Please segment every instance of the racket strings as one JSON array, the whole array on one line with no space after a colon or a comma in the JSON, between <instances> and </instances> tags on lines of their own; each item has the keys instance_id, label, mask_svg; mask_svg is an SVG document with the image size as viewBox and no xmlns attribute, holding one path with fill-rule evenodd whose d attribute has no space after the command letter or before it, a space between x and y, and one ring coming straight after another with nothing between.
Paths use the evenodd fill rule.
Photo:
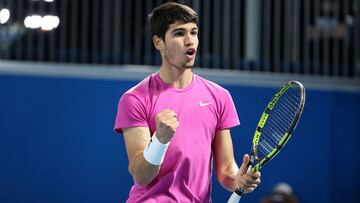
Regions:
<instances>
[{"instance_id":1,"label":"racket strings","mask_svg":"<svg viewBox=\"0 0 360 203\"><path fill-rule=\"evenodd\" d=\"M262 130L262 134L260 137L259 144L257 150L257 155L259 159L266 157L274 148L278 146L279 143L282 138L291 127L300 105L301 101L301 92L300 88L293 86L287 90L283 94L276 103L276 104L270 113L268 118Z\"/></svg>"}]
</instances>

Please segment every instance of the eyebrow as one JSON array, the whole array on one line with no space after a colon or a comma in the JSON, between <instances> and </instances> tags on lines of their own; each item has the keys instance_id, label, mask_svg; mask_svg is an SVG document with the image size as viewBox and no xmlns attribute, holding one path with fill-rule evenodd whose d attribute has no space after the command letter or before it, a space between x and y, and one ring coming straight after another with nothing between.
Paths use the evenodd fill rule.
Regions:
<instances>
[{"instance_id":1,"label":"eyebrow","mask_svg":"<svg viewBox=\"0 0 360 203\"><path fill-rule=\"evenodd\" d=\"M176 29L175 29L170 33L174 33L178 31L186 31L186 29L184 28L178 28ZM191 31L198 30L198 29L199 28L195 27L191 29Z\"/></svg>"}]
</instances>

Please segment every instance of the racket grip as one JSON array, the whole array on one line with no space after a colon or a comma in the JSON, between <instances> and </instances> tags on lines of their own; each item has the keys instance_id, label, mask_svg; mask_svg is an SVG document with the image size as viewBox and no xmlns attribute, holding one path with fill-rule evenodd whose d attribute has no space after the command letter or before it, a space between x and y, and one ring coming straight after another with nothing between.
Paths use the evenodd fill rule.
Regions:
<instances>
[{"instance_id":1,"label":"racket grip","mask_svg":"<svg viewBox=\"0 0 360 203\"><path fill-rule=\"evenodd\" d=\"M239 188L237 188L232 194L229 199L227 203L238 203L240 200L241 199L241 195L244 194L244 190ZM252 163L254 162L254 158L253 155L250 159L250 160L247 166L247 172L249 172L252 168Z\"/></svg>"},{"instance_id":2,"label":"racket grip","mask_svg":"<svg viewBox=\"0 0 360 203\"><path fill-rule=\"evenodd\" d=\"M228 201L226 202L229 203L238 203L240 201L241 197L242 196L240 196L234 192L233 192Z\"/></svg>"},{"instance_id":3,"label":"racket grip","mask_svg":"<svg viewBox=\"0 0 360 203\"><path fill-rule=\"evenodd\" d=\"M239 188L237 188L232 194L229 199L227 203L236 203L240 202L241 198L241 195L244 194L244 190ZM251 165L249 162L247 172L251 170Z\"/></svg>"}]
</instances>

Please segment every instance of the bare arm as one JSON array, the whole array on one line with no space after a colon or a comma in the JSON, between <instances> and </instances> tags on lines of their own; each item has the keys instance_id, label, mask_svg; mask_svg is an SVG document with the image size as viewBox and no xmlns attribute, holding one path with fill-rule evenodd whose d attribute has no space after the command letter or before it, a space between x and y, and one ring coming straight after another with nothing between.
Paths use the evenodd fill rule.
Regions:
<instances>
[{"instance_id":1,"label":"bare arm","mask_svg":"<svg viewBox=\"0 0 360 203\"><path fill-rule=\"evenodd\" d=\"M229 129L225 129L217 131L214 144L214 158L216 174L217 179L222 186L230 191L234 191L238 187L245 189L246 192L252 192L257 186L260 182L260 172L246 172L249 159L249 155L244 155L243 161L240 170L238 167L234 158L232 141Z\"/></svg>"},{"instance_id":2,"label":"bare arm","mask_svg":"<svg viewBox=\"0 0 360 203\"><path fill-rule=\"evenodd\" d=\"M124 138L129 161L128 169L131 174L136 182L142 185L146 185L150 183L155 179L158 174L161 165L155 165L148 162L144 157L144 151L146 147L148 147L151 137L149 129L146 127L136 127L132 128L123 129ZM156 122L157 130L155 135L162 144L170 142L179 124L177 120L175 112L169 109L165 109L156 115ZM155 150L158 148L154 148Z\"/></svg>"},{"instance_id":3,"label":"bare arm","mask_svg":"<svg viewBox=\"0 0 360 203\"><path fill-rule=\"evenodd\" d=\"M145 127L136 127L132 128L128 128L123 130L124 138L129 161L128 169L130 173L133 177L136 182L142 185L146 185L150 183L158 174L160 166L150 164L144 159L143 152L146 146L148 145L151 138L149 129Z\"/></svg>"},{"instance_id":4,"label":"bare arm","mask_svg":"<svg viewBox=\"0 0 360 203\"><path fill-rule=\"evenodd\" d=\"M215 165L216 177L220 184L225 188L232 191L235 189L234 186L234 180L236 175L238 171L238 167L235 161L233 153L233 146L229 130L219 130L216 135L214 145L214 157Z\"/></svg>"}]
</instances>

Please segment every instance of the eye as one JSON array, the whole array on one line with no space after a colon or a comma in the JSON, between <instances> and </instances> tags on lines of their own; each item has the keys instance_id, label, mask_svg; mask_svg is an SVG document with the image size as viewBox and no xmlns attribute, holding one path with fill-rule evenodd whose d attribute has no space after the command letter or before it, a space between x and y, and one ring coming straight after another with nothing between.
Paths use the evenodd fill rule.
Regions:
<instances>
[{"instance_id":1,"label":"eye","mask_svg":"<svg viewBox=\"0 0 360 203\"><path fill-rule=\"evenodd\" d=\"M196 30L194 30L192 31L191 32L192 35L197 35L198 33L198 31Z\"/></svg>"},{"instance_id":2,"label":"eye","mask_svg":"<svg viewBox=\"0 0 360 203\"><path fill-rule=\"evenodd\" d=\"M175 36L179 37L184 35L184 32L178 31L180 32L175 32L174 35Z\"/></svg>"}]
</instances>

